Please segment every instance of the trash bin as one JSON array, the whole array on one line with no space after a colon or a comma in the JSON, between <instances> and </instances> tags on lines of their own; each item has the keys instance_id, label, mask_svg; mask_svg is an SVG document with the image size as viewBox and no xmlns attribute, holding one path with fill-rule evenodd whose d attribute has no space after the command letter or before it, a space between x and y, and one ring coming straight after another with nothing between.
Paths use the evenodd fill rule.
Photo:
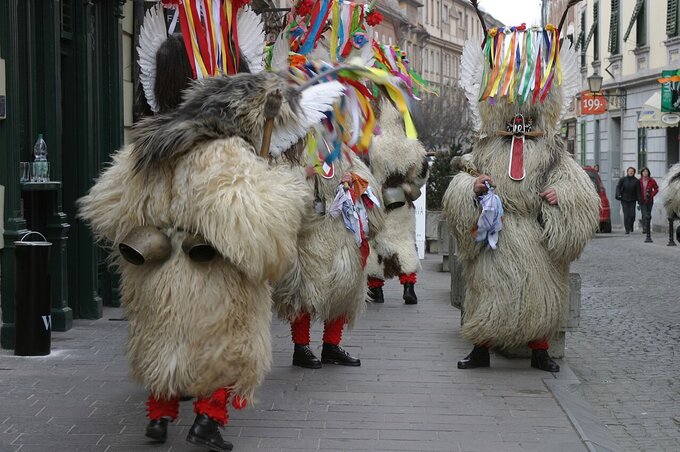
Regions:
<instances>
[{"instance_id":1,"label":"trash bin","mask_svg":"<svg viewBox=\"0 0 680 452\"><path fill-rule=\"evenodd\" d=\"M51 347L51 309L49 264L49 254L52 243L48 242L43 235L38 232L28 232L19 241L15 241L16 270L15 325L16 337L14 354L21 356L34 356L49 355ZM30 236L40 236L43 241L36 241L26 240Z\"/></svg>"}]
</instances>

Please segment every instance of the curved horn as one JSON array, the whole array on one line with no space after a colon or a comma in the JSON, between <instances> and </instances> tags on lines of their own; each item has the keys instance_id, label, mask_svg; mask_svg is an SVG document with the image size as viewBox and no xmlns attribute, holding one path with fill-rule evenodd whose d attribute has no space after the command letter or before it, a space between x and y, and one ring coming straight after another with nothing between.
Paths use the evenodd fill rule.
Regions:
<instances>
[{"instance_id":1,"label":"curved horn","mask_svg":"<svg viewBox=\"0 0 680 452\"><path fill-rule=\"evenodd\" d=\"M479 1L477 0L470 0L472 5L475 9L482 26L484 34L484 39L482 45L482 49L484 46L484 44L486 40L486 37L488 33L488 28L487 28L482 14L479 8Z\"/></svg>"},{"instance_id":2,"label":"curved horn","mask_svg":"<svg viewBox=\"0 0 680 452\"><path fill-rule=\"evenodd\" d=\"M570 0L566 7L565 11L564 11L562 16L558 27L558 31L561 32L564 22L566 19L567 13L570 8L580 2L582 0Z\"/></svg>"}]
</instances>

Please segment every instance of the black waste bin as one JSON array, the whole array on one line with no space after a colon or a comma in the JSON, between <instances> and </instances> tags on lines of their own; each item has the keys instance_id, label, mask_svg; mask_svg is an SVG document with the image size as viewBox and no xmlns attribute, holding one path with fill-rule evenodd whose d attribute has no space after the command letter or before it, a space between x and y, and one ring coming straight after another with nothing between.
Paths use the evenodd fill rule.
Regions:
<instances>
[{"instance_id":1,"label":"black waste bin","mask_svg":"<svg viewBox=\"0 0 680 452\"><path fill-rule=\"evenodd\" d=\"M16 337L14 354L21 356L34 356L49 355L51 347L51 309L49 264L49 255L51 243L47 241L43 235L37 232L32 232L23 236L20 241L15 241L16 270L15 325ZM30 236L40 236L43 241L31 241L26 239Z\"/></svg>"}]
</instances>

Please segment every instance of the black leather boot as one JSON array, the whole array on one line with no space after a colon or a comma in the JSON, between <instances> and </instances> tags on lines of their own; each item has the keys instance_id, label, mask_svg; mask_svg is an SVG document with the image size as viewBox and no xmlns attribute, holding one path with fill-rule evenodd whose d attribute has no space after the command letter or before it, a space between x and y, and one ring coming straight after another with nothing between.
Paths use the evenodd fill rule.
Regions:
<instances>
[{"instance_id":1,"label":"black leather boot","mask_svg":"<svg viewBox=\"0 0 680 452\"><path fill-rule=\"evenodd\" d=\"M369 288L368 293L369 297L369 301L370 301L374 303L384 303L384 297L382 287L378 287L374 288Z\"/></svg>"},{"instance_id":2,"label":"black leather boot","mask_svg":"<svg viewBox=\"0 0 680 452\"><path fill-rule=\"evenodd\" d=\"M418 300L416 294L414 290L414 284L412 283L405 283L404 285L404 289L403 298L405 302L405 304L417 304Z\"/></svg>"},{"instance_id":3,"label":"black leather boot","mask_svg":"<svg viewBox=\"0 0 680 452\"><path fill-rule=\"evenodd\" d=\"M208 448L214 451L223 452L227 452L233 449L232 443L224 440L221 435L219 429L219 425L215 420L204 414L197 414L194 422L187 436L186 440L192 444Z\"/></svg>"},{"instance_id":4,"label":"black leather boot","mask_svg":"<svg viewBox=\"0 0 680 452\"><path fill-rule=\"evenodd\" d=\"M531 367L541 370L549 372L559 372L560 368L558 364L550 357L547 350L532 350Z\"/></svg>"},{"instance_id":5,"label":"black leather boot","mask_svg":"<svg viewBox=\"0 0 680 452\"><path fill-rule=\"evenodd\" d=\"M154 440L158 442L164 443L167 438L167 427L169 422L167 418L163 418L150 421L147 426L145 436Z\"/></svg>"},{"instance_id":6,"label":"black leather boot","mask_svg":"<svg viewBox=\"0 0 680 452\"><path fill-rule=\"evenodd\" d=\"M309 345L305 345L295 344L294 346L293 365L305 368L317 369L322 367L322 363L314 354Z\"/></svg>"},{"instance_id":7,"label":"black leather boot","mask_svg":"<svg viewBox=\"0 0 680 452\"><path fill-rule=\"evenodd\" d=\"M360 366L361 364L360 359L353 357L340 346L324 343L323 345L321 359L322 363L328 363L349 366Z\"/></svg>"},{"instance_id":8,"label":"black leather boot","mask_svg":"<svg viewBox=\"0 0 680 452\"><path fill-rule=\"evenodd\" d=\"M470 369L484 367L490 367L490 363L489 348L481 346L474 346L473 351L462 360L458 361L457 365L458 369Z\"/></svg>"}]
</instances>

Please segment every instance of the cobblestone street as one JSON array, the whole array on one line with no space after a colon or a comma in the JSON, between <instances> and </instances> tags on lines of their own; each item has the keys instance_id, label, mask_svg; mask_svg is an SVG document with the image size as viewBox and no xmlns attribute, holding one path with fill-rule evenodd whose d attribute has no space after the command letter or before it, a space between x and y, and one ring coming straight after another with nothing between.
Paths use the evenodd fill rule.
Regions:
<instances>
[{"instance_id":1,"label":"cobblestone street","mask_svg":"<svg viewBox=\"0 0 680 452\"><path fill-rule=\"evenodd\" d=\"M572 264L572 271L579 272L582 278L581 321L579 331L567 336L567 361L580 380L586 397L623 450L668 451L680 451L680 359L680 293L678 281L680 266L680 247L667 247L668 235L658 232L653 235L654 243L643 243L644 237L639 231L626 236L620 229L611 234L599 234L590 242L580 260Z\"/></svg>"}]
</instances>

